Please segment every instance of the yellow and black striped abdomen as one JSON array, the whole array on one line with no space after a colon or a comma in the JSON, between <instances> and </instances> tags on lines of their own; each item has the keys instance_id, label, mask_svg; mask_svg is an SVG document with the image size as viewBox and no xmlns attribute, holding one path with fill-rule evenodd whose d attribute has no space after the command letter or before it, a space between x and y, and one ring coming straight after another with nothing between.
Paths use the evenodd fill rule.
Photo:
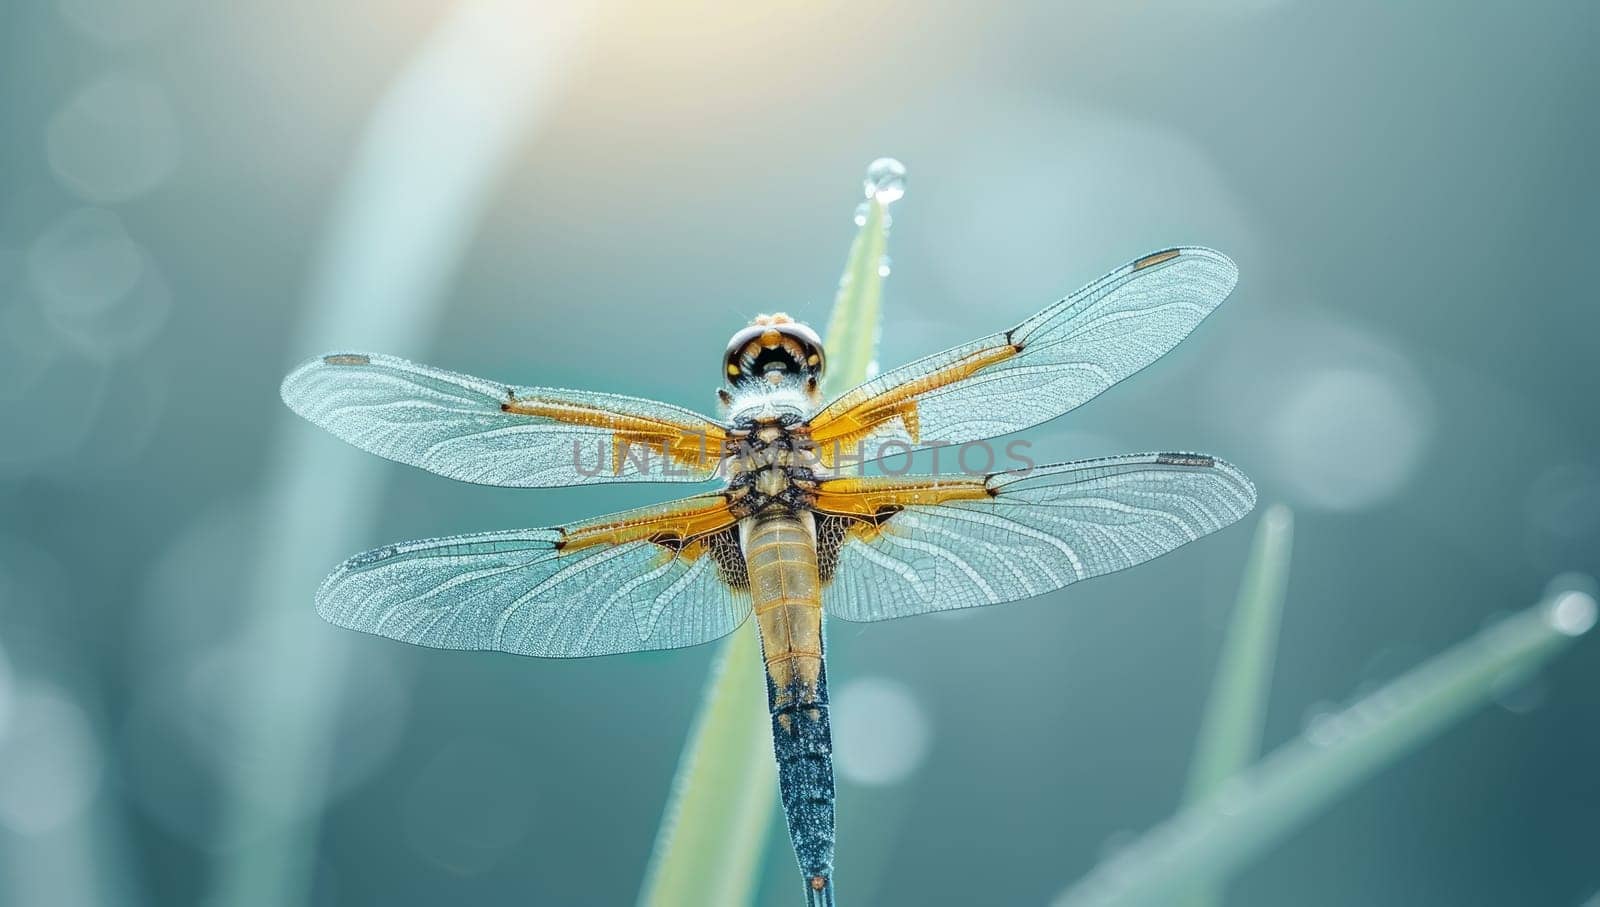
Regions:
<instances>
[{"instance_id":1,"label":"yellow and black striped abdomen","mask_svg":"<svg viewBox=\"0 0 1600 907\"><path fill-rule=\"evenodd\" d=\"M768 675L779 697L773 705L788 705L790 694L801 697L801 701L811 698L821 674L822 644L820 585L814 539L799 517L785 513L756 516L746 539L745 557L754 610L758 623Z\"/></svg>"},{"instance_id":2,"label":"yellow and black striped abdomen","mask_svg":"<svg viewBox=\"0 0 1600 907\"><path fill-rule=\"evenodd\" d=\"M833 904L834 795L819 576L814 536L798 514L780 511L751 516L743 540L749 581L766 667L774 746L783 803L796 856L807 879L808 906L823 907Z\"/></svg>"}]
</instances>

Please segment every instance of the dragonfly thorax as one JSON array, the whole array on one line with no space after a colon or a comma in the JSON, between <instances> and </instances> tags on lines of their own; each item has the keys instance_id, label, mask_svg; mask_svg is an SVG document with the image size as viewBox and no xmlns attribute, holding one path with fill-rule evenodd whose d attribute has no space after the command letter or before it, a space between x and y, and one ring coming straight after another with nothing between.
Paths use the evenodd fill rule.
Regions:
<instances>
[{"instance_id":1,"label":"dragonfly thorax","mask_svg":"<svg viewBox=\"0 0 1600 907\"><path fill-rule=\"evenodd\" d=\"M819 483L814 469L817 461L802 421L794 416L762 420L748 419L736 424L730 434L724 460L729 480L727 490L730 512L741 518L774 511L796 513L811 509Z\"/></svg>"},{"instance_id":2,"label":"dragonfly thorax","mask_svg":"<svg viewBox=\"0 0 1600 907\"><path fill-rule=\"evenodd\" d=\"M734 426L750 426L761 423L798 421L813 414L819 407L819 399L816 392L797 382L774 384L754 384L721 390L726 419Z\"/></svg>"}]
</instances>

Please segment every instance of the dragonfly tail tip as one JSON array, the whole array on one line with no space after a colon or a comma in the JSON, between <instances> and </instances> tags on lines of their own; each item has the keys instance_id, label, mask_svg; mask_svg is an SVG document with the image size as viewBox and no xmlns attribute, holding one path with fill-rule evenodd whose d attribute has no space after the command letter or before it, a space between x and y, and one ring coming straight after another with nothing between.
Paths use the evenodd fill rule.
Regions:
<instances>
[{"instance_id":1,"label":"dragonfly tail tip","mask_svg":"<svg viewBox=\"0 0 1600 907\"><path fill-rule=\"evenodd\" d=\"M834 888L830 877L818 875L806 879L806 887L807 907L835 907Z\"/></svg>"}]
</instances>

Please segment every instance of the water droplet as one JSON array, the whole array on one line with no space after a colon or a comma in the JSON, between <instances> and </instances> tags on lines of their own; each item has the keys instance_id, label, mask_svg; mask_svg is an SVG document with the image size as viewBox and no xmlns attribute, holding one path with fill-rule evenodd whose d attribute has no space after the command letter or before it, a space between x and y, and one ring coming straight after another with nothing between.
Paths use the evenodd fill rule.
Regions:
<instances>
[{"instance_id":1,"label":"water droplet","mask_svg":"<svg viewBox=\"0 0 1600 907\"><path fill-rule=\"evenodd\" d=\"M177 166L179 151L177 118L164 91L154 83L122 76L109 76L85 88L52 117L47 133L48 161L63 183L83 197L95 201L125 201L149 192L167 179Z\"/></svg>"},{"instance_id":2,"label":"water droplet","mask_svg":"<svg viewBox=\"0 0 1600 907\"><path fill-rule=\"evenodd\" d=\"M1316 702L1306 710L1302 719L1302 733L1307 741L1316 746L1324 746L1337 737L1340 731L1339 707L1329 702Z\"/></svg>"},{"instance_id":3,"label":"water droplet","mask_svg":"<svg viewBox=\"0 0 1600 907\"><path fill-rule=\"evenodd\" d=\"M1595 599L1584 592L1571 591L1563 594L1551 604L1548 614L1548 621L1554 629L1567 636L1578 636L1584 634L1593 627L1597 619Z\"/></svg>"},{"instance_id":4,"label":"water droplet","mask_svg":"<svg viewBox=\"0 0 1600 907\"><path fill-rule=\"evenodd\" d=\"M886 206L902 198L905 194L906 168L901 162L893 158L879 158L869 165L863 186L865 196Z\"/></svg>"},{"instance_id":5,"label":"water droplet","mask_svg":"<svg viewBox=\"0 0 1600 907\"><path fill-rule=\"evenodd\" d=\"M865 225L870 209L870 202L863 201L856 207L853 217L854 224L859 227Z\"/></svg>"},{"instance_id":6,"label":"water droplet","mask_svg":"<svg viewBox=\"0 0 1600 907\"><path fill-rule=\"evenodd\" d=\"M889 256L885 255L880 258L877 271L880 278L888 277L891 273L892 267L892 263Z\"/></svg>"},{"instance_id":7,"label":"water droplet","mask_svg":"<svg viewBox=\"0 0 1600 907\"><path fill-rule=\"evenodd\" d=\"M1315 746L1321 747L1330 745L1339 741L1345 736L1345 721L1342 713L1336 712L1320 715L1312 719L1305 732L1306 739Z\"/></svg>"}]
</instances>

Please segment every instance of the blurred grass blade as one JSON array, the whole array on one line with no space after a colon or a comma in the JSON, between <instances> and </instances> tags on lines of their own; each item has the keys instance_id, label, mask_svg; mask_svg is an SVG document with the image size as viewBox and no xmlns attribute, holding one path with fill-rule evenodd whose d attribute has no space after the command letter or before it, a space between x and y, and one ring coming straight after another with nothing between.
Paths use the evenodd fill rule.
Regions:
<instances>
[{"instance_id":1,"label":"blurred grass blade","mask_svg":"<svg viewBox=\"0 0 1600 907\"><path fill-rule=\"evenodd\" d=\"M776 771L767 730L763 680L759 671L760 648L754 623L748 622L723 646L709 680L706 698L686 746L658 835L640 902L647 905L728 904L749 903L777 795Z\"/></svg>"},{"instance_id":2,"label":"blurred grass blade","mask_svg":"<svg viewBox=\"0 0 1600 907\"><path fill-rule=\"evenodd\" d=\"M1366 779L1495 696L1509 678L1522 677L1558 653L1595 623L1595 600L1583 592L1566 591L1495 624L1342 711L1315 720L1304 737L1286 745L1200 803L1187 808L1105 862L1057 899L1055 907L1121 907L1174 904L1197 887L1220 883L1291 832L1304 821Z\"/></svg>"},{"instance_id":3,"label":"blurred grass blade","mask_svg":"<svg viewBox=\"0 0 1600 907\"><path fill-rule=\"evenodd\" d=\"M1184 802L1193 803L1215 792L1226 780L1252 763L1257 757L1276 649L1277 635L1292 550L1293 514L1286 506L1277 503L1265 511L1259 522L1202 724Z\"/></svg>"},{"instance_id":4,"label":"blurred grass blade","mask_svg":"<svg viewBox=\"0 0 1600 907\"><path fill-rule=\"evenodd\" d=\"M645 907L694 907L698 905L751 903L778 792L763 679L758 672L760 648L754 621L748 622L724 644L681 758L638 902ZM864 381L875 349L880 320L888 201L869 194L863 209L866 215L852 244L823 343L829 357L822 391L826 398Z\"/></svg>"},{"instance_id":5,"label":"blurred grass blade","mask_svg":"<svg viewBox=\"0 0 1600 907\"><path fill-rule=\"evenodd\" d=\"M846 268L842 275L824 339L824 346L828 359L822 385L823 398L833 398L867 379L870 365L874 360L881 319L882 277L879 270L887 248L886 207L874 197L865 203L865 219L852 245Z\"/></svg>"},{"instance_id":6,"label":"blurred grass blade","mask_svg":"<svg viewBox=\"0 0 1600 907\"><path fill-rule=\"evenodd\" d=\"M1248 767L1257 758L1273 670L1280 619L1292 553L1293 513L1285 506L1277 503L1266 510L1259 521L1201 727L1184 800L1185 806L1194 804L1217 792L1228 779ZM1222 902L1220 888L1198 887L1182 901L1192 907L1211 907Z\"/></svg>"},{"instance_id":7,"label":"blurred grass blade","mask_svg":"<svg viewBox=\"0 0 1600 907\"><path fill-rule=\"evenodd\" d=\"M444 310L444 292L516 151L559 96L573 57L585 47L588 8L574 1L542 5L536 17L515 0L472 0L454 7L386 92L373 113L332 209L291 358L334 348L376 348L410 356L426 350ZM254 549L255 572L238 623L246 629L241 664L293 668L238 672L240 728L227 745L214 872L203 901L233 907L286 907L310 903L318 834L347 668L349 634L333 631L317 616L312 598L322 576L346 553L366 544L380 512L384 471L371 458L328 441L276 404L274 438L262 490L261 536Z\"/></svg>"}]
</instances>

